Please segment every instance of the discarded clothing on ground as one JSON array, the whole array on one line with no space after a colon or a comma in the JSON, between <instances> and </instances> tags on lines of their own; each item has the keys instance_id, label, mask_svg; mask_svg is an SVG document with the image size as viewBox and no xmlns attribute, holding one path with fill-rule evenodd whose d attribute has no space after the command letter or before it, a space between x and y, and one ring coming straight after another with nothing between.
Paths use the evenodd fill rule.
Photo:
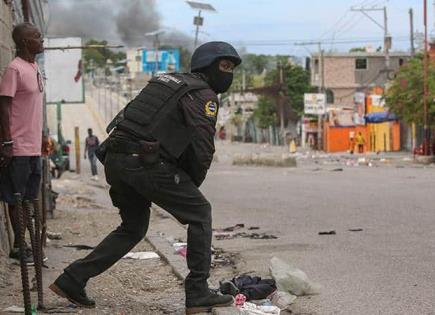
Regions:
<instances>
[{"instance_id":1,"label":"discarded clothing on ground","mask_svg":"<svg viewBox=\"0 0 435 315\"><path fill-rule=\"evenodd\" d=\"M261 277L253 277L246 275L233 278L231 281L234 286L229 285L227 282L221 282L220 289L221 293L235 295L239 293L246 296L247 301L264 299L266 298L277 289L274 279L261 279Z\"/></svg>"}]
</instances>

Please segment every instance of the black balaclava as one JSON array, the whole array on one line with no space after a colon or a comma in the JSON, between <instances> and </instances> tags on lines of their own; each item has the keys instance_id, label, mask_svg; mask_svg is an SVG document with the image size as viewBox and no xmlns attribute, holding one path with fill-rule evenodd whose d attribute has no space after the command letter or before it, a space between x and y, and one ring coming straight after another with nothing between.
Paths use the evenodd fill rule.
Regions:
<instances>
[{"instance_id":1,"label":"black balaclava","mask_svg":"<svg viewBox=\"0 0 435 315\"><path fill-rule=\"evenodd\" d=\"M207 82L210 86L213 91L217 94L226 92L230 87L232 83L233 79L233 73L225 72L219 70L219 64L220 60L217 60L209 66L198 71L205 74L207 78Z\"/></svg>"}]
</instances>

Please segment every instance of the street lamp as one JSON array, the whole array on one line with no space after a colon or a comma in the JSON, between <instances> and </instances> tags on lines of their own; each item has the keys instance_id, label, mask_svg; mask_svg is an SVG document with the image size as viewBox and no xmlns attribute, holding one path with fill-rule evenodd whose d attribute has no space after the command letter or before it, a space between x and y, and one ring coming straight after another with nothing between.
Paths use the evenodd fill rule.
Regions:
<instances>
[{"instance_id":1,"label":"street lamp","mask_svg":"<svg viewBox=\"0 0 435 315\"><path fill-rule=\"evenodd\" d=\"M204 19L205 18L201 17L201 11L217 12L216 10L211 4L199 2L190 1L186 1L186 2L192 9L197 10L198 10L198 15L194 17L194 23L193 23L196 27L195 35L194 48L194 50L197 46L198 41L199 27L203 25Z\"/></svg>"}]
</instances>

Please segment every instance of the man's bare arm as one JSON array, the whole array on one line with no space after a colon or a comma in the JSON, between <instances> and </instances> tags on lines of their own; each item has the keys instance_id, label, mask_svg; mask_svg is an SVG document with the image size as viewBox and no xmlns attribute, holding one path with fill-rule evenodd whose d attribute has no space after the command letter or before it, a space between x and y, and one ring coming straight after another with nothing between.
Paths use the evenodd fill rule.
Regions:
<instances>
[{"instance_id":1,"label":"man's bare arm","mask_svg":"<svg viewBox=\"0 0 435 315\"><path fill-rule=\"evenodd\" d=\"M12 103L12 98L10 97L4 96L0 96L0 142L10 141L11 139L10 129L9 114L9 109Z\"/></svg>"}]
</instances>

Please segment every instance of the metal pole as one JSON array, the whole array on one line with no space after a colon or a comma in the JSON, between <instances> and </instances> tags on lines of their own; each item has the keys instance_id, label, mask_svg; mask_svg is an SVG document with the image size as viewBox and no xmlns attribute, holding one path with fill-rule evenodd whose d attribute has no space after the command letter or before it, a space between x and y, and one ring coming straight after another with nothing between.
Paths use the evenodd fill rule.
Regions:
<instances>
[{"instance_id":1,"label":"metal pole","mask_svg":"<svg viewBox=\"0 0 435 315\"><path fill-rule=\"evenodd\" d=\"M81 159L80 150L80 140L79 131L79 127L75 127L75 149L76 167L76 173L79 174L80 174L81 169L80 168L80 157Z\"/></svg>"},{"instance_id":2,"label":"metal pole","mask_svg":"<svg viewBox=\"0 0 435 315\"><path fill-rule=\"evenodd\" d=\"M429 146L429 139L428 106L428 45L427 22L427 0L424 0L424 76L423 80L424 84L424 94L423 98L424 114L424 133L423 154L425 155L430 155Z\"/></svg>"},{"instance_id":3,"label":"metal pole","mask_svg":"<svg viewBox=\"0 0 435 315\"><path fill-rule=\"evenodd\" d=\"M198 41L199 29L199 21L201 17L201 10L199 10L198 15L198 20L196 26L195 38L194 45L194 50L197 46Z\"/></svg>"},{"instance_id":4,"label":"metal pole","mask_svg":"<svg viewBox=\"0 0 435 315\"><path fill-rule=\"evenodd\" d=\"M389 47L390 43L388 39L388 23L387 12L387 8L384 6L383 10L384 14L384 40L385 60L386 70L390 69L390 64Z\"/></svg>"},{"instance_id":5,"label":"metal pole","mask_svg":"<svg viewBox=\"0 0 435 315\"><path fill-rule=\"evenodd\" d=\"M35 244L36 248L34 249L35 269L36 279L37 283L38 299L38 309L44 309L43 292L43 284L42 273L43 259L44 255L43 252L41 236L44 237L46 236L41 234L41 219L40 204L38 199L34 199L33 202L34 213L35 229Z\"/></svg>"},{"instance_id":6,"label":"metal pole","mask_svg":"<svg viewBox=\"0 0 435 315\"><path fill-rule=\"evenodd\" d=\"M24 306L25 310L25 315L31 315L32 312L31 307L31 300L29 284L29 278L27 265L25 261L26 254L25 243L25 230L26 232L25 220L22 201L22 197L20 193L15 193L16 207L15 211L18 211L19 239L20 261L21 278L22 282Z\"/></svg>"},{"instance_id":7,"label":"metal pole","mask_svg":"<svg viewBox=\"0 0 435 315\"><path fill-rule=\"evenodd\" d=\"M415 56L415 52L414 37L414 28L413 13L413 9L411 8L409 9L410 25L410 42L411 56Z\"/></svg>"},{"instance_id":8,"label":"metal pole","mask_svg":"<svg viewBox=\"0 0 435 315\"><path fill-rule=\"evenodd\" d=\"M324 54L322 48L321 50L321 45L320 42L318 45L319 49L319 68L320 80L319 93L324 93ZM318 116L318 131L317 144L317 148L320 152L323 146L322 145L322 116L320 113Z\"/></svg>"},{"instance_id":9,"label":"metal pole","mask_svg":"<svg viewBox=\"0 0 435 315\"><path fill-rule=\"evenodd\" d=\"M280 131L282 139L284 138L284 113L283 94L283 82L284 84L283 75L283 67L281 63L279 61L278 65L279 75L279 84L280 88L279 97L280 119Z\"/></svg>"}]
</instances>

